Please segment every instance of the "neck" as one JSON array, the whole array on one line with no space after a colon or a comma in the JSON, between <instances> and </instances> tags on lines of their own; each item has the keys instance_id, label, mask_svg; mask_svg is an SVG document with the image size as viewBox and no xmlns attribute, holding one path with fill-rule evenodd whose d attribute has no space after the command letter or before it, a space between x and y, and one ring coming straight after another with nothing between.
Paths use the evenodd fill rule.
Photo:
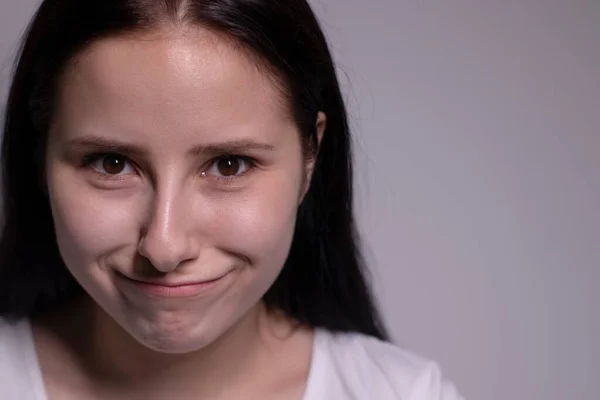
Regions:
<instances>
[{"instance_id":1,"label":"neck","mask_svg":"<svg viewBox=\"0 0 600 400\"><path fill-rule=\"evenodd\" d=\"M109 381L118 392L139 392L140 388L146 388L151 394L164 393L160 398L168 398L173 395L172 390L176 388L179 395L187 392L203 394L207 398L215 397L234 385L244 386L247 382L249 371L254 371L259 367L261 351L263 347L260 328L264 318L262 306L257 305L245 316L216 341L202 349L187 354L167 354L154 351L139 343L126 332L109 316L103 313L99 308L93 321L93 344L89 357L90 361L95 364L105 387Z\"/></svg>"},{"instance_id":2,"label":"neck","mask_svg":"<svg viewBox=\"0 0 600 400\"><path fill-rule=\"evenodd\" d=\"M136 341L91 300L84 308L72 315L78 315L77 320L71 327L71 346L78 347L72 351L79 355L79 366L84 372L89 390L101 394L101 398L196 398L200 399L237 398L240 393L259 392L277 383L277 370L272 367L281 363L282 354L300 364L290 366L301 379L307 377L312 343L312 333L303 328L297 329L287 318L274 316L260 303L216 341L202 349L187 354L167 354L154 351ZM80 334L89 331L89 336Z\"/></svg>"}]
</instances>

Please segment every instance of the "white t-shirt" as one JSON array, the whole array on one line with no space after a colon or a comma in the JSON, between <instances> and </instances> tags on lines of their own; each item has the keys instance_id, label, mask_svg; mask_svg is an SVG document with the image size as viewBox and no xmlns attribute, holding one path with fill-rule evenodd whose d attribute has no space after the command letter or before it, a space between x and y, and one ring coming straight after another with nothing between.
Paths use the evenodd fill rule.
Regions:
<instances>
[{"instance_id":1,"label":"white t-shirt","mask_svg":"<svg viewBox=\"0 0 600 400\"><path fill-rule=\"evenodd\" d=\"M463 400L452 385L441 377L440 371L436 364L424 360L391 344L360 334L334 334L318 328L315 333L311 366L306 389L303 400ZM0 399L21 400L47 400L42 376L34 344L30 323L26 320L13 324L9 324L0 318Z\"/></svg>"}]
</instances>

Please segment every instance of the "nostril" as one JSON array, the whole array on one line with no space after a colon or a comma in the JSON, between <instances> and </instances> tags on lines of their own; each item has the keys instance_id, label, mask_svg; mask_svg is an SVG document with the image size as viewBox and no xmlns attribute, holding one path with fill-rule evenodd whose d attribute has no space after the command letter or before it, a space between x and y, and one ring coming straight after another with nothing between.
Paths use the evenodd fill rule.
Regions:
<instances>
[{"instance_id":1,"label":"nostril","mask_svg":"<svg viewBox=\"0 0 600 400\"><path fill-rule=\"evenodd\" d=\"M145 256L138 253L134 261L133 269L134 273L138 276L146 276L152 278L157 278L162 277L166 274L154 266L150 259Z\"/></svg>"},{"instance_id":2,"label":"nostril","mask_svg":"<svg viewBox=\"0 0 600 400\"><path fill-rule=\"evenodd\" d=\"M192 247L189 244L189 238L182 237L180 238L167 237L163 235L146 235L140 242L138 248L138 252L141 258L146 261L142 264L146 269L152 269L162 274L172 272L182 264L194 258L195 256L192 251Z\"/></svg>"},{"instance_id":3,"label":"nostril","mask_svg":"<svg viewBox=\"0 0 600 400\"><path fill-rule=\"evenodd\" d=\"M154 197L146 219L141 230L138 246L138 253L147 260L147 264L160 273L168 273L173 271L186 261L195 258L192 233L193 229L189 216L184 211L188 209L185 203L189 197L181 195L179 186L166 183L161 191Z\"/></svg>"}]
</instances>

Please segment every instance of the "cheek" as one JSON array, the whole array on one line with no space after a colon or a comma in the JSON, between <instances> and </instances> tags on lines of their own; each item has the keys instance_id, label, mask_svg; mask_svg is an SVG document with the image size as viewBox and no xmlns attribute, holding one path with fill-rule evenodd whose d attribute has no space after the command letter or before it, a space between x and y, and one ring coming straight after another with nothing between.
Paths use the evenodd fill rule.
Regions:
<instances>
[{"instance_id":1,"label":"cheek","mask_svg":"<svg viewBox=\"0 0 600 400\"><path fill-rule=\"evenodd\" d=\"M218 223L219 237L227 239L222 241L231 249L249 258L252 264L268 268L280 269L287 256L294 232L300 186L301 180L272 179L255 186L248 192L241 194L236 198L223 202L215 219Z\"/></svg>"},{"instance_id":2,"label":"cheek","mask_svg":"<svg viewBox=\"0 0 600 400\"><path fill-rule=\"evenodd\" d=\"M136 237L135 227L133 222L136 218L131 211L137 209L129 204L133 199L124 198L118 199L103 197L76 179L69 179L68 174L61 175L58 171L48 177L49 195L58 246L67 266L71 269L94 262L98 257L126 243Z\"/></svg>"}]
</instances>

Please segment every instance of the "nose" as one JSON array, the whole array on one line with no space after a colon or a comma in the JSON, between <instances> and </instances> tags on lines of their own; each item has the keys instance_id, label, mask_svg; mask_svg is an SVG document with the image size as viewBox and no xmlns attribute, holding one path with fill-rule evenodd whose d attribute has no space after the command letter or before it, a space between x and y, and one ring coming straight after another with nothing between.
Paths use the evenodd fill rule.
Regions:
<instances>
[{"instance_id":1,"label":"nose","mask_svg":"<svg viewBox=\"0 0 600 400\"><path fill-rule=\"evenodd\" d=\"M185 262L195 259L197 256L191 231L192 219L189 218L190 210L186 210L185 202L177 201L176 195L164 195L156 197L146 222L143 226L138 249L139 254L146 258L157 270L163 273L172 272Z\"/></svg>"}]
</instances>

